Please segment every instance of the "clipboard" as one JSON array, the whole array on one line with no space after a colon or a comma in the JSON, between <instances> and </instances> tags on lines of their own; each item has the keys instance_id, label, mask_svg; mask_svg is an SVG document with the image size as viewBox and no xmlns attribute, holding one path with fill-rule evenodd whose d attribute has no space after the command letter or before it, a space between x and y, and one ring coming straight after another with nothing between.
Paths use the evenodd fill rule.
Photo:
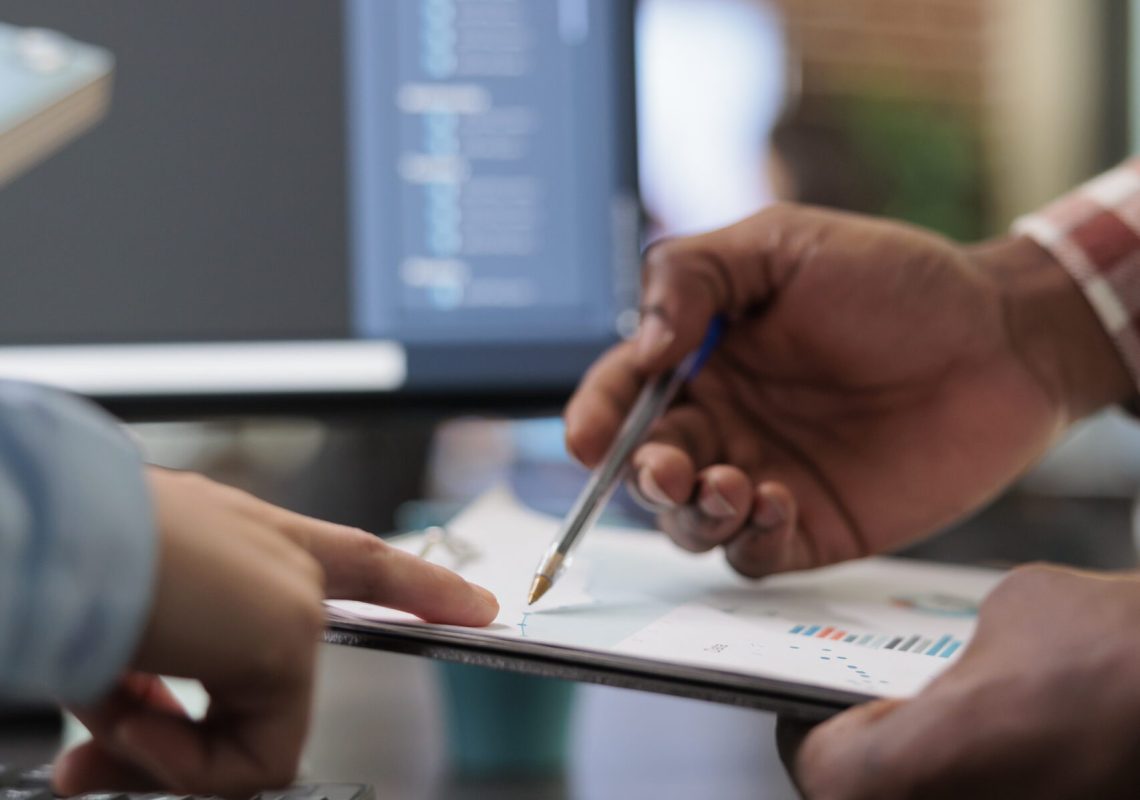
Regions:
<instances>
[{"instance_id":1,"label":"clipboard","mask_svg":"<svg viewBox=\"0 0 1140 800\"><path fill-rule=\"evenodd\" d=\"M822 720L852 706L878 698L911 696L953 662L971 638L978 605L1003 575L1001 571L889 558L871 558L802 573L777 576L757 582L737 577L715 552L697 556L679 551L660 534L598 526L575 554L578 561L551 593L528 612L523 601L530 573L559 521L524 508L506 489L496 489L479 499L443 529L400 538L399 547L428 555L496 592L503 607L498 620L489 630L425 624L406 614L353 602L329 602L328 642L541 676L659 693L763 710L810 721ZM637 577L627 577L623 561L637 563Z\"/></svg>"},{"instance_id":2,"label":"clipboard","mask_svg":"<svg viewBox=\"0 0 1140 800\"><path fill-rule=\"evenodd\" d=\"M554 645L497 641L443 631L433 631L387 623L356 623L333 619L324 633L325 643L385 651L536 676L656 693L772 712L810 722L821 721L852 706L875 699L874 695L834 690L808 684L730 674L715 670L580 650L571 650Z\"/></svg>"}]
</instances>

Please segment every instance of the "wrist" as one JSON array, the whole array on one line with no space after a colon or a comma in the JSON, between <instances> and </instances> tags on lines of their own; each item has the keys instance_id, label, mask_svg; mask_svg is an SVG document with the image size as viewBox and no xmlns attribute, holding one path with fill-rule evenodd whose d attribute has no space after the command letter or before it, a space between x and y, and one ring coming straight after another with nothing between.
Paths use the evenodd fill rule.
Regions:
<instances>
[{"instance_id":1,"label":"wrist","mask_svg":"<svg viewBox=\"0 0 1140 800\"><path fill-rule=\"evenodd\" d=\"M984 243L971 249L972 258L994 282L1000 296L1006 329L1011 345L1018 356L1060 406L1069 424L1109 405L1125 401L1135 392L1133 382L1113 341L1074 280L1049 252L1027 237L1011 236Z\"/></svg>"}]
</instances>

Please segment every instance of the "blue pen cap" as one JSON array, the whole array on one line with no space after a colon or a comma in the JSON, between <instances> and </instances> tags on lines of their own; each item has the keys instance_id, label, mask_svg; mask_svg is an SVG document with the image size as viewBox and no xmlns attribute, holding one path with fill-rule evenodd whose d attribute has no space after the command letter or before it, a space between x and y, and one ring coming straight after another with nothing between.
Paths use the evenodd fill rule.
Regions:
<instances>
[{"instance_id":1,"label":"blue pen cap","mask_svg":"<svg viewBox=\"0 0 1140 800\"><path fill-rule=\"evenodd\" d=\"M696 375L703 366L719 342L727 323L726 317L722 314L717 314L710 322L700 346L691 365L686 379L690 379Z\"/></svg>"}]
</instances>

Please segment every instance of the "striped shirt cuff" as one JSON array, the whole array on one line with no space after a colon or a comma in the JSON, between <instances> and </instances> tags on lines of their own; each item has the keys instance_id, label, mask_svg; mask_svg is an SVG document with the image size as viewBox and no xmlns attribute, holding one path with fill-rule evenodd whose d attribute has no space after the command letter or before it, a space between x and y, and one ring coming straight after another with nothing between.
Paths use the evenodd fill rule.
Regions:
<instances>
[{"instance_id":1,"label":"striped shirt cuff","mask_svg":"<svg viewBox=\"0 0 1140 800\"><path fill-rule=\"evenodd\" d=\"M1134 158L1097 177L1038 211L1015 220L1012 227L1014 233L1028 236L1051 253L1075 280L1120 353L1135 385L1140 389L1140 158Z\"/></svg>"}]
</instances>

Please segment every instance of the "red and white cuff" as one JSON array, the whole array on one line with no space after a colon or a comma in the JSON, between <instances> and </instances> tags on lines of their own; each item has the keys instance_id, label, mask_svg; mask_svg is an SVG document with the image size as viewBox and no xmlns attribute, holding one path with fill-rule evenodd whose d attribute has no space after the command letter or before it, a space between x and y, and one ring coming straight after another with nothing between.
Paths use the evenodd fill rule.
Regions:
<instances>
[{"instance_id":1,"label":"red and white cuff","mask_svg":"<svg viewBox=\"0 0 1140 800\"><path fill-rule=\"evenodd\" d=\"M1054 255L1075 280L1122 355L1135 384L1140 387L1140 158L1134 158L1093 179L1038 211L1015 220L1012 232L1028 236Z\"/></svg>"}]
</instances>

